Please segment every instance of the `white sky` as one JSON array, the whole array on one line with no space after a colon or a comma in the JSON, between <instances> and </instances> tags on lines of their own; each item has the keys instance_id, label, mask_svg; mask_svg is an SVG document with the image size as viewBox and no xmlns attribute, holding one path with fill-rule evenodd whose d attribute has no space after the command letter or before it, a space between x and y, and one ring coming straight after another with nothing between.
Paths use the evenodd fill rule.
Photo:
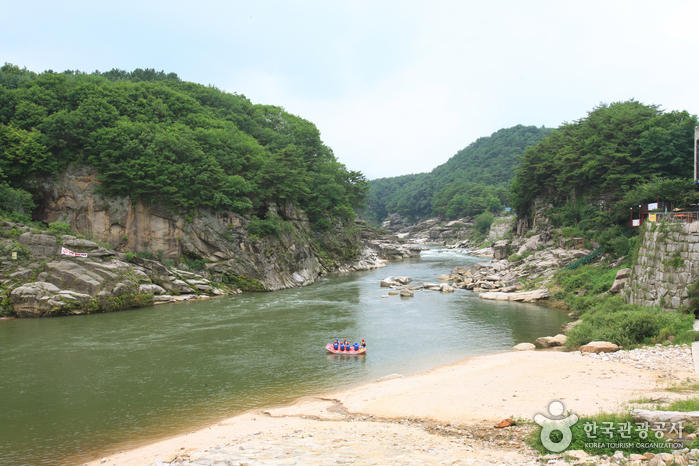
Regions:
<instances>
[{"instance_id":1,"label":"white sky","mask_svg":"<svg viewBox=\"0 0 699 466\"><path fill-rule=\"evenodd\" d=\"M553 127L584 117L596 104L633 99L667 109L699 112L699 1L602 0L364 1L329 0L167 1L129 0L75 1L0 1L0 60L36 71L78 69L83 71L148 68L176 73L183 79L246 95L254 103L275 104L316 124L323 140L350 169L362 171L370 178L425 172L442 163L476 139L517 124Z\"/></svg>"}]
</instances>

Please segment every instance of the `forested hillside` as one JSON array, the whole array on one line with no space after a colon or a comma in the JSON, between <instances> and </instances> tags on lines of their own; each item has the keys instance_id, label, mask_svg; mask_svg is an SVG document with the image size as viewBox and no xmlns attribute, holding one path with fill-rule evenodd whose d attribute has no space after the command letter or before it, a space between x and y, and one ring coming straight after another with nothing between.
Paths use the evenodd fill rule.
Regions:
<instances>
[{"instance_id":1,"label":"forested hillside","mask_svg":"<svg viewBox=\"0 0 699 466\"><path fill-rule=\"evenodd\" d=\"M619 235L634 208L638 211L638 205L659 200L672 202L678 207L686 207L697 200L696 188L693 183L693 154L694 128L697 124L697 117L685 111L664 112L656 105L647 105L632 100L600 105L579 120L562 125L538 144L526 150L512 184L511 201L520 218L533 218L536 203L546 209L542 212L555 226L574 227L592 237L598 236L611 238Z\"/></svg>"},{"instance_id":2,"label":"forested hillside","mask_svg":"<svg viewBox=\"0 0 699 466\"><path fill-rule=\"evenodd\" d=\"M444 164L427 173L371 180L368 205L363 214L371 221L379 223L391 212L415 219L428 216L439 215L446 217L454 217L479 214L487 210L498 211L508 202L509 187L519 162L518 158L527 147L537 143L550 133L551 129L520 125L500 130L487 137L480 138L456 154Z\"/></svg>"},{"instance_id":3,"label":"forested hillside","mask_svg":"<svg viewBox=\"0 0 699 466\"><path fill-rule=\"evenodd\" d=\"M293 202L306 212L315 228L326 229L335 219L352 217L365 198L367 184L362 173L347 170L322 141L315 125L278 107L252 104L244 95L225 93L213 87L183 81L175 74L145 70L84 73L71 71L35 73L6 63L0 70L0 209L6 212L28 212L32 206L31 195L26 192L28 179L60 172L72 164L94 166L100 174L104 193L110 195L129 195L182 212L195 207L230 210L243 214L264 214L269 203Z\"/></svg>"}]
</instances>

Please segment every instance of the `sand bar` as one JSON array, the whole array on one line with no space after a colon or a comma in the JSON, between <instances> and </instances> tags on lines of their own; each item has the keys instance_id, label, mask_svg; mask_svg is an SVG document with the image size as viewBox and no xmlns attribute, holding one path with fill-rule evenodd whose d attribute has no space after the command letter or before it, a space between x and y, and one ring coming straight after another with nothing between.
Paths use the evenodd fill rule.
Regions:
<instances>
[{"instance_id":1,"label":"sand bar","mask_svg":"<svg viewBox=\"0 0 699 466\"><path fill-rule=\"evenodd\" d=\"M531 452L512 441L498 441L497 437L508 438L504 428L482 442L466 437L438 435L427 425L465 426L490 426L507 417L530 419L537 413L547 414L548 404L555 399L561 400L567 409L579 415L622 409L629 399L659 394L666 383L696 377L695 373L677 373L669 380L657 373L616 362L602 362L580 354L555 351L506 352L505 353L476 357L419 374L406 377L395 375L385 380L338 392L305 398L290 406L244 413L200 430L92 461L88 465L151 465L170 462L178 457L194 462L199 458L211 459L213 455L230 458L233 453L255 458L247 464L314 464L313 458L323 463L395 464L469 464L476 460L523 464L532 461ZM389 417L393 422L380 422Z\"/></svg>"}]
</instances>

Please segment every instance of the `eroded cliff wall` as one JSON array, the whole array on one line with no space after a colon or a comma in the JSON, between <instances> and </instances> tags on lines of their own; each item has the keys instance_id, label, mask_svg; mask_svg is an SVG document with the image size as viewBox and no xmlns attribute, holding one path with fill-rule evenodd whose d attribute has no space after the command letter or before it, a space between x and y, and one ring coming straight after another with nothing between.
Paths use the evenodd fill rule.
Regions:
<instances>
[{"instance_id":1,"label":"eroded cliff wall","mask_svg":"<svg viewBox=\"0 0 699 466\"><path fill-rule=\"evenodd\" d=\"M248 234L249 219L234 212L226 211L213 212L199 208L188 212L173 212L161 206L144 204L140 199L105 197L99 194L100 182L95 171L87 167L72 169L52 178L34 181L33 187L40 196L40 204L34 214L35 220L51 223L58 221L70 223L72 230L96 241L108 244L111 249L123 252L135 252L148 251L163 259L180 259L184 256L209 260L206 267L213 281L225 281L245 277L259 281L267 291L306 285L314 282L330 265L339 267L360 254L359 232L350 225L328 233L336 253L323 249L324 237L311 231L307 218L292 205L270 206L286 223L287 228L278 235L256 238ZM361 265L370 268L381 264L370 258Z\"/></svg>"}]
</instances>

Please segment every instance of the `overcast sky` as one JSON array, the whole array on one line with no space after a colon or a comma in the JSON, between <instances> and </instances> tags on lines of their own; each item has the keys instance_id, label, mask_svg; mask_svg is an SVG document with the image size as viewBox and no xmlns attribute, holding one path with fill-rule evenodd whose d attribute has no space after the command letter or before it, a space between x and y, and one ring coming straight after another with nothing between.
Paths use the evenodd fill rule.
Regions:
<instances>
[{"instance_id":1,"label":"overcast sky","mask_svg":"<svg viewBox=\"0 0 699 466\"><path fill-rule=\"evenodd\" d=\"M224 1L132 0L75 1L0 1L0 60L36 71L76 69L84 71L145 68L174 72L187 81L214 85L223 90L246 95L253 103L275 104L318 125L323 140L350 169L362 171L370 178L430 171L476 139L517 124L554 127L583 117L598 104L633 99L661 108L699 113L699 1L540 0L486 1L348 1L338 0Z\"/></svg>"}]
</instances>

